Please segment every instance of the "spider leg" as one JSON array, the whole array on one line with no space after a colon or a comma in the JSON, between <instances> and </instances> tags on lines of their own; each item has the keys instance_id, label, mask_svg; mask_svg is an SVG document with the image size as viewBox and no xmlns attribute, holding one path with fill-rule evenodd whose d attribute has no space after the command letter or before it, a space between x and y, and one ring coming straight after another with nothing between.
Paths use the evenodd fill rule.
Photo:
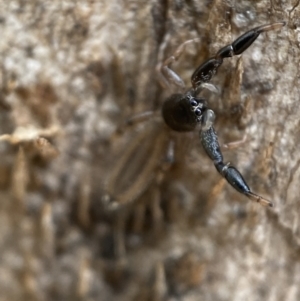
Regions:
<instances>
[{"instance_id":1,"label":"spider leg","mask_svg":"<svg viewBox=\"0 0 300 301\"><path fill-rule=\"evenodd\" d=\"M192 43L195 43L200 41L199 37L194 39L191 39L184 42L178 46L174 53L163 62L158 64L156 67L156 70L158 74L161 84L165 87L171 87L171 85L174 85L181 89L185 89L185 84L181 77L170 68L171 64L176 61L177 61L184 51L186 46Z\"/></svg>"},{"instance_id":2,"label":"spider leg","mask_svg":"<svg viewBox=\"0 0 300 301\"><path fill-rule=\"evenodd\" d=\"M125 120L122 124L117 127L113 135L112 134L112 139L113 139L118 136L123 134L129 128L134 126L140 123L144 122L148 120L154 116L155 112L150 110L144 112L138 113L131 117Z\"/></svg>"},{"instance_id":3,"label":"spider leg","mask_svg":"<svg viewBox=\"0 0 300 301\"><path fill-rule=\"evenodd\" d=\"M199 66L192 75L191 79L192 85L194 89L198 89L203 83L209 82L216 72L219 67L223 62L223 59L226 58L243 53L257 38L261 33L282 28L286 23L284 22L277 22L274 23L257 27L245 33L239 37L232 43L220 49L215 56L210 58Z\"/></svg>"},{"instance_id":4,"label":"spider leg","mask_svg":"<svg viewBox=\"0 0 300 301\"><path fill-rule=\"evenodd\" d=\"M223 156L218 142L218 138L213 126L215 115L213 111L208 109L204 113L202 119L202 126L200 134L200 139L203 146L207 154L214 163L217 170L227 181L234 189L248 197L252 201L257 202L264 206L273 207L273 203L270 201L252 192L241 174L236 168L229 163L225 164L223 161Z\"/></svg>"},{"instance_id":5,"label":"spider leg","mask_svg":"<svg viewBox=\"0 0 300 301\"><path fill-rule=\"evenodd\" d=\"M223 147L229 150L229 149L233 149L237 148L242 145L247 141L247 134L244 134L243 138L238 140L233 141L223 144Z\"/></svg>"}]
</instances>

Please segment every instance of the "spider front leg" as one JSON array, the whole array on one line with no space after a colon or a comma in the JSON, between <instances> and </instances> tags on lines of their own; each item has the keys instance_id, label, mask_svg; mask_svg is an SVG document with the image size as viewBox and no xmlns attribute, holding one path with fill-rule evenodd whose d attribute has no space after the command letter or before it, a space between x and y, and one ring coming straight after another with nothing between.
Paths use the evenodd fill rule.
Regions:
<instances>
[{"instance_id":1,"label":"spider front leg","mask_svg":"<svg viewBox=\"0 0 300 301\"><path fill-rule=\"evenodd\" d=\"M164 87L171 87L171 85L174 85L183 90L185 89L185 84L181 77L175 72L170 68L170 66L173 62L177 61L184 51L186 46L192 43L194 43L199 42L200 38L194 38L196 39L191 39L186 41L179 45L173 54L162 63L159 63L156 68L156 70L159 76L159 78L161 82Z\"/></svg>"},{"instance_id":2,"label":"spider front leg","mask_svg":"<svg viewBox=\"0 0 300 301\"><path fill-rule=\"evenodd\" d=\"M202 128L200 134L201 143L205 150L207 154L214 163L217 170L227 181L231 186L239 192L247 196L251 200L259 203L264 206L273 207L273 203L266 199L252 192L241 174L235 167L230 165L229 163L225 164L223 161L223 156L218 142L218 138L213 126L215 115L213 111L208 109L204 113L202 117Z\"/></svg>"},{"instance_id":3,"label":"spider front leg","mask_svg":"<svg viewBox=\"0 0 300 301\"><path fill-rule=\"evenodd\" d=\"M220 49L215 56L209 59L202 64L196 69L191 78L192 85L195 90L200 88L203 83L209 82L216 72L219 67L223 62L223 58L228 58L242 53L249 48L252 43L256 40L261 33L282 28L286 23L284 22L277 22L274 23L257 27L245 33L239 37L232 43Z\"/></svg>"}]
</instances>

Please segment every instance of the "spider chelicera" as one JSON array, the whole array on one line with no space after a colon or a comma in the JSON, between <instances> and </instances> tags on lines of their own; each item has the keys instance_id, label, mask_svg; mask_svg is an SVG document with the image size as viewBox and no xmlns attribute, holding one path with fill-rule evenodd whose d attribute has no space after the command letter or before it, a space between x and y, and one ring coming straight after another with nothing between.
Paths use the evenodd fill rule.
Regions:
<instances>
[{"instance_id":1,"label":"spider chelicera","mask_svg":"<svg viewBox=\"0 0 300 301\"><path fill-rule=\"evenodd\" d=\"M273 207L273 203L259 195L252 192L240 172L233 166L229 163L224 163L217 135L213 127L215 118L214 112L208 108L205 99L198 96L204 88L213 91L217 89L209 82L222 64L224 59L243 53L257 38L261 33L282 28L286 22L277 22L271 24L259 26L248 31L239 37L232 43L220 49L215 55L204 62L195 70L191 78L192 87L186 91L184 82L174 71L170 69L170 65L179 58L187 45L196 41L197 39L189 40L180 45L172 56L168 58L162 63L158 67L163 83L167 86L175 85L177 87L187 92L179 94L174 94L165 100L162 106L162 117L169 130L177 132L189 132L199 129L199 134L201 143L205 151L214 164L217 170L235 190L246 196L251 200L259 203L265 206ZM157 164L155 162L163 150L167 149L168 140L161 134L159 130L155 132L149 130L149 133L154 133L152 142L148 143L151 139L143 140L144 133L138 136L133 145L127 150L115 169L113 169L107 183L107 193L104 199L116 205L125 204L136 199L141 193L145 191L149 184L153 179L153 170ZM152 113L146 113L137 115L128 122L130 124L142 121L152 116ZM137 162L131 169L129 159L134 156ZM137 148L144 144L143 154L136 152ZM150 155L150 148L154 148L153 155ZM142 159L148 163L142 163Z\"/></svg>"}]
</instances>

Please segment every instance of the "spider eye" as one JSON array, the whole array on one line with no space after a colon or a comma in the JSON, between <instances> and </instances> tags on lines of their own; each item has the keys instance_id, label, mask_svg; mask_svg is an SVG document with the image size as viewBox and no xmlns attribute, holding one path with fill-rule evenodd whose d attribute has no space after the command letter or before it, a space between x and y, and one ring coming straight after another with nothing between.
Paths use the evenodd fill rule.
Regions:
<instances>
[{"instance_id":1,"label":"spider eye","mask_svg":"<svg viewBox=\"0 0 300 301\"><path fill-rule=\"evenodd\" d=\"M195 107L196 105L197 107L198 103L195 99L191 99L190 102L191 105Z\"/></svg>"},{"instance_id":2,"label":"spider eye","mask_svg":"<svg viewBox=\"0 0 300 301\"><path fill-rule=\"evenodd\" d=\"M201 109L199 108L198 107L195 111L195 114L198 116L200 116L202 113Z\"/></svg>"}]
</instances>

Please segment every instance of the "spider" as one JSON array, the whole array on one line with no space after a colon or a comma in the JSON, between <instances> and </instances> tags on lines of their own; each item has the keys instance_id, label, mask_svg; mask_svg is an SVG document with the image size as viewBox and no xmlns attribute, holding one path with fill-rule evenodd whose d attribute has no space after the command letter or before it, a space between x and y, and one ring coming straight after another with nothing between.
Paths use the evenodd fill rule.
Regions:
<instances>
[{"instance_id":1,"label":"spider","mask_svg":"<svg viewBox=\"0 0 300 301\"><path fill-rule=\"evenodd\" d=\"M154 170L159 169L157 162L158 158L163 159L162 155L167 149L170 164L172 161L172 144L169 136L176 132L190 132L198 130L201 143L208 157L212 160L217 171L234 189L248 198L264 206L273 207L273 203L265 198L251 191L239 170L229 163L224 163L223 157L216 132L214 128L215 114L207 105L206 100L198 95L204 88L212 91L216 90L215 86L209 82L222 64L224 59L241 54L256 40L261 33L282 28L286 22L277 22L271 24L263 25L252 29L243 34L230 44L222 48L213 56L200 65L191 76L192 87L186 90L183 80L170 68L171 64L179 58L187 45L199 39L189 40L180 45L172 56L159 65L158 69L163 81L166 86L174 85L186 92L173 94L164 101L158 121L152 123L136 136L133 143L125 150L108 178L106 185L106 193L104 200L115 207L132 202L140 196L154 179ZM145 112L128 120L127 125L135 124L154 116L153 112ZM130 164L133 157L136 164ZM166 126L160 125L162 119ZM166 130L170 135L165 134Z\"/></svg>"}]
</instances>

